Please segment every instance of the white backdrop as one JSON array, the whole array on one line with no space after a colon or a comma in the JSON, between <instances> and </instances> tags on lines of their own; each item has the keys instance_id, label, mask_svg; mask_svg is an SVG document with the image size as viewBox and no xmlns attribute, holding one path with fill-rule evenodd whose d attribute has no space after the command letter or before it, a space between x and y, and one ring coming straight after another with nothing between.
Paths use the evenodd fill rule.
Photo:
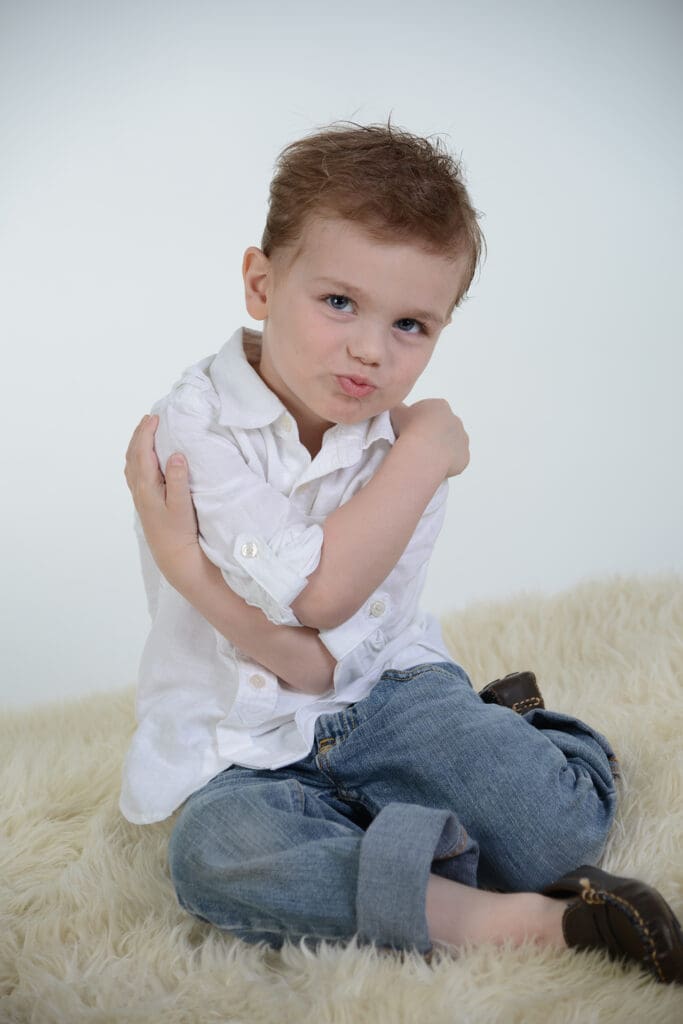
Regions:
<instances>
[{"instance_id":1,"label":"white backdrop","mask_svg":"<svg viewBox=\"0 0 683 1024\"><path fill-rule=\"evenodd\" d=\"M2 698L5 704L26 704L131 684L148 624L122 463L136 421L190 363L217 350L237 326L253 324L244 310L240 271L243 249L260 241L272 164L284 144L331 120L392 121L421 134L440 133L463 159L475 205L484 212L489 257L468 301L446 331L414 398L445 395L471 434L472 465L451 486L450 510L428 579L424 604L438 614L474 601L536 589L549 592L604 573L683 571L681 449L683 430L681 318L682 8L678 2L504 0L347 3L136 0L2 0L0 7L0 328L2 332Z\"/></svg>"}]
</instances>

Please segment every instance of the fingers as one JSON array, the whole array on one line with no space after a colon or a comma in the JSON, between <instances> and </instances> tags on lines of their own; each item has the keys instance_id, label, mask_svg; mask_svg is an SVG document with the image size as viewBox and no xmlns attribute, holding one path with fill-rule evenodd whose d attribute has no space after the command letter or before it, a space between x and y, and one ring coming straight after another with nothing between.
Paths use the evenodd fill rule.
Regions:
<instances>
[{"instance_id":1,"label":"fingers","mask_svg":"<svg viewBox=\"0 0 683 1024\"><path fill-rule=\"evenodd\" d=\"M175 453L170 456L166 466L166 507L173 517L175 526L180 530L196 532L196 516L192 500L189 482L189 468L185 457L179 453Z\"/></svg>"},{"instance_id":2,"label":"fingers","mask_svg":"<svg viewBox=\"0 0 683 1024\"><path fill-rule=\"evenodd\" d=\"M124 471L127 484L134 497L142 490L150 489L156 492L163 484L163 479L154 448L154 436L160 418L156 415L145 415L135 429L128 446Z\"/></svg>"},{"instance_id":3,"label":"fingers","mask_svg":"<svg viewBox=\"0 0 683 1024\"><path fill-rule=\"evenodd\" d=\"M167 463L165 473L167 489L167 503L171 500L178 501L190 496L189 480L187 462L182 454L176 452L171 455Z\"/></svg>"},{"instance_id":4,"label":"fingers","mask_svg":"<svg viewBox=\"0 0 683 1024\"><path fill-rule=\"evenodd\" d=\"M141 440L144 446L146 434L151 435L152 439L158 425L159 417L156 415L146 415L139 422L132 435L126 453L126 464L132 461L137 455L141 449Z\"/></svg>"}]
</instances>

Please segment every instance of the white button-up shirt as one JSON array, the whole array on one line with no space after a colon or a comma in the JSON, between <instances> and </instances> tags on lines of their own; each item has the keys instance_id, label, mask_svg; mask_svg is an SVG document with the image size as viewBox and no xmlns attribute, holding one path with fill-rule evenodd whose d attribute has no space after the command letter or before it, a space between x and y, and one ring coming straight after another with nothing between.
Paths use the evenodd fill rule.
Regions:
<instances>
[{"instance_id":1,"label":"white button-up shirt","mask_svg":"<svg viewBox=\"0 0 683 1024\"><path fill-rule=\"evenodd\" d=\"M402 557L381 585L349 620L318 635L337 662L332 689L319 697L282 687L277 676L246 656L219 633L158 573L136 516L135 522L152 627L141 658L136 707L137 727L124 764L120 809L128 821L141 824L165 819L193 792L231 764L274 770L303 758L313 746L315 721L321 713L338 711L366 696L385 670L450 659L436 619L418 608L432 547L443 523L448 487L445 480L427 507ZM239 328L218 354L189 367L169 394L153 407L160 418L155 445L162 467L174 450L187 456L202 550L220 568L231 589L277 624L300 625L290 607L319 563L325 518L355 494L374 474L395 440L388 411L354 426L336 425L326 430L320 452L313 459L300 441L296 422L250 364L245 347L256 360L259 334Z\"/></svg>"}]
</instances>

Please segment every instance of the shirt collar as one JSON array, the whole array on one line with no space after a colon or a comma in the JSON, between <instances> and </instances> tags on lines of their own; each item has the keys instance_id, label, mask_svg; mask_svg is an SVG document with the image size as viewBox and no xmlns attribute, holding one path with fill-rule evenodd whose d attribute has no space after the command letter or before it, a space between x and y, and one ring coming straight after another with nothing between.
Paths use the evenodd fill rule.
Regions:
<instances>
[{"instance_id":1,"label":"shirt collar","mask_svg":"<svg viewBox=\"0 0 683 1024\"><path fill-rule=\"evenodd\" d=\"M392 426L389 412L383 412L368 420L355 424L349 425L337 424L328 430L324 436L323 445L333 440L339 449L346 448L356 452L367 449L378 440L386 440L393 444L396 438Z\"/></svg>"},{"instance_id":2,"label":"shirt collar","mask_svg":"<svg viewBox=\"0 0 683 1024\"><path fill-rule=\"evenodd\" d=\"M217 354L207 370L220 399L219 422L223 425L248 429L261 428L269 425L286 413L286 408L277 396L271 391L248 361L244 348L244 328L239 327ZM339 449L348 448L350 453L366 449L378 440L383 439L393 443L396 437L392 427L389 411L385 411L367 420L351 425L337 424L324 435L323 447L332 440Z\"/></svg>"},{"instance_id":3,"label":"shirt collar","mask_svg":"<svg viewBox=\"0 0 683 1024\"><path fill-rule=\"evenodd\" d=\"M219 420L222 425L249 429L265 427L281 416L285 410L283 403L267 386L247 360L243 343L243 328L238 328L217 354L209 368L209 375L219 396L221 406Z\"/></svg>"}]
</instances>

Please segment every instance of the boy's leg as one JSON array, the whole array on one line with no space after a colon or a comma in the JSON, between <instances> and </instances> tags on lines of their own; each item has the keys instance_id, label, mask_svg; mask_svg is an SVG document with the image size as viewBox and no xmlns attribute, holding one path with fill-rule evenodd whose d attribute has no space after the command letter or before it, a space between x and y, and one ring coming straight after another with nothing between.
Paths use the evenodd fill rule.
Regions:
<instances>
[{"instance_id":1,"label":"boy's leg","mask_svg":"<svg viewBox=\"0 0 683 1024\"><path fill-rule=\"evenodd\" d=\"M602 851L617 806L612 769L614 754L604 737L572 717L539 709L524 715L480 701L462 668L449 662L386 673L368 697L345 711L324 716L316 723L316 737L322 749L317 765L347 796L363 803L377 828L384 819L387 843L401 844L401 829L391 828L391 818L400 819L404 833L414 831L413 807L445 808L453 812L480 847L478 884L510 892L537 892L580 863L595 863ZM434 864L434 873L452 878L448 860Z\"/></svg>"},{"instance_id":2,"label":"boy's leg","mask_svg":"<svg viewBox=\"0 0 683 1024\"><path fill-rule=\"evenodd\" d=\"M276 947L286 939L296 941L303 936L334 941L357 937L382 946L426 952L432 947L425 917L425 891L434 860L450 858L454 877L472 887L476 880L477 847L466 836L457 818L445 809L413 808L400 846L387 846L384 828L393 819L391 810L368 828L317 769L314 751L299 763L273 772L235 768L226 770L189 798L178 817L169 843L169 865L179 903L189 912L252 943L263 940Z\"/></svg>"}]
</instances>

